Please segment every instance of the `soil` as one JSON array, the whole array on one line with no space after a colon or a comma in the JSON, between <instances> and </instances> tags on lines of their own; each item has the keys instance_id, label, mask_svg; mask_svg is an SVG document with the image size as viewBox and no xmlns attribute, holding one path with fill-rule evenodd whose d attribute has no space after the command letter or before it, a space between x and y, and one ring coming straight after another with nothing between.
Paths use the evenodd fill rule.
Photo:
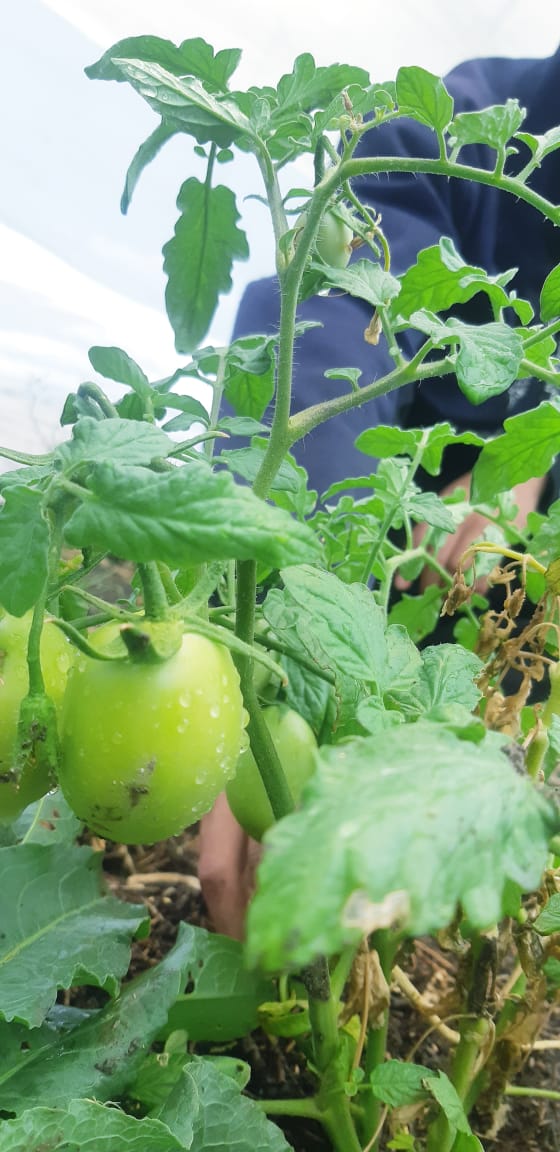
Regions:
<instances>
[{"instance_id":1,"label":"soil","mask_svg":"<svg viewBox=\"0 0 560 1152\"><path fill-rule=\"evenodd\" d=\"M151 919L151 933L147 939L134 942L131 975L155 964L168 952L175 939L178 923L183 920L212 930L197 878L197 828L175 838L148 848L128 848L108 843L105 847L106 875L111 889L122 898L147 904ZM294 1041L271 1040L265 1033L258 1031L230 1048L230 1053L247 1061L253 1069L248 1091L256 1097L302 1096L311 1093L313 1081L302 1052L298 1051ZM487 1152L560 1152L560 1104L533 1097L508 1097L503 1125L495 1136L489 1136L476 1116L471 1118L473 1129L480 1137ZM446 1066L449 1049L396 987L391 991L391 1026L388 1044L390 1057L406 1059L416 1045L414 1060L431 1067ZM432 940L421 940L400 965L419 991L440 1001L450 985L454 960ZM560 1049L533 1050L515 1082L528 1087L560 1090ZM281 1121L287 1139L296 1152L332 1152L320 1126L308 1120ZM557 1036L560 1009L554 1009L540 1034L540 1041ZM388 1135L380 1148L386 1150Z\"/></svg>"}]
</instances>

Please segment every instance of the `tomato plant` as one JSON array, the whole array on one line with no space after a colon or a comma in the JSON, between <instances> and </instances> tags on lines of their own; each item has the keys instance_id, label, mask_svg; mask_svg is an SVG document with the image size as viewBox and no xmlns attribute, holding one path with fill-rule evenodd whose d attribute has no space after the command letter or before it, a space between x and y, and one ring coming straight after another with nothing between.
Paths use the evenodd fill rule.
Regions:
<instances>
[{"instance_id":1,"label":"tomato plant","mask_svg":"<svg viewBox=\"0 0 560 1152\"><path fill-rule=\"evenodd\" d=\"M228 650L199 635L185 634L179 652L160 663L135 662L131 659L104 661L80 654L69 675L62 725L62 754L58 781L73 811L96 833L120 842L149 844L176 835L206 812L233 773L243 741L244 710L239 685L239 677ZM97 638L96 646L103 647L103 641Z\"/></svg>"},{"instance_id":2,"label":"tomato plant","mask_svg":"<svg viewBox=\"0 0 560 1152\"><path fill-rule=\"evenodd\" d=\"M19 815L0 829L0 1004L3 1062L0 1090L0 1146L20 1149L79 1147L92 1129L106 1145L198 1152L209 1143L279 1152L288 1148L274 1115L313 1121L335 1151L479 1152L481 1116L494 1132L505 1098L528 1089L515 1081L558 993L560 812L552 781L560 755L557 682L560 593L557 559L560 504L518 517L519 486L548 474L557 451L560 417L554 391L529 410L516 409L494 436L480 419L458 430L446 420L402 426L370 417L373 404L433 389L477 410L535 388L557 386L560 264L553 264L558 184L549 158L560 149L560 130L549 125L533 136L516 99L474 113L429 71L410 66L381 86L352 65L318 68L306 53L277 85L241 92L229 87L240 53L193 39L175 45L149 36L122 40L87 70L90 78L129 82L161 120L133 157L122 199L125 211L144 167L178 132L190 138L206 172L181 184L175 233L165 246L166 306L181 362L155 381L119 346L90 348L91 379L67 397L60 419L67 438L37 458L5 445L1 455L18 466L0 481L0 636L0 750L11 773L16 723L21 783L0 782L3 815ZM192 824L227 785L241 816L266 801L272 813L242 945L184 923L169 954L125 984L132 937L147 931L146 910L113 898L102 873L132 854L103 855L90 833L142 847ZM458 187L509 201L543 224L549 265L510 290L513 272L464 258L450 235L430 235L430 246L402 260L402 195L443 207L442 224L485 215L448 199ZM237 152L255 159L275 241L277 322L217 348L205 343L219 299L248 249L233 191L214 176ZM294 1098L246 1096L247 1066L195 1045L240 1037L259 1023L300 1046L310 1074ZM453 952L453 1017L424 999L403 966L426 936ZM34 702L59 701L70 651L75 650L63 704L61 752L49 742L59 789L18 813L52 781L25 774L48 729L37 724ZM429 1029L429 1044L389 1060L387 1039L395 986ZM305 467L315 432L332 423L334 437L319 464L335 465L349 441L363 467L320 487ZM460 447L477 456L470 481L453 490L442 477L443 460ZM324 326L331 364L312 356L294 397L302 339ZM358 306L355 337L339 355L336 302ZM131 573L126 593L99 595L108 557ZM472 519L490 526L460 549L449 572L441 557ZM284 189L289 164L302 158L313 167L312 187ZM82 983L103 990L91 1011L75 1006L72 991ZM251 751L233 780L246 722ZM302 766L314 769L295 808ZM432 630L443 615L450 633L437 643ZM211 397L208 408L191 394L193 381ZM248 846L236 828L239 864ZM294 231L294 202L306 206ZM269 690L283 702L263 709ZM382 152L392 130L399 146Z\"/></svg>"},{"instance_id":3,"label":"tomato plant","mask_svg":"<svg viewBox=\"0 0 560 1152\"><path fill-rule=\"evenodd\" d=\"M26 656L31 617L31 612L19 618L5 614L0 617L0 820L11 820L26 806L43 795L55 783L40 769L28 764L17 782L10 780L14 767L19 712L22 701L28 691L29 681ZM73 657L73 649L53 622L46 621L41 640L41 659L46 691L53 701L59 715L61 714L67 676Z\"/></svg>"},{"instance_id":4,"label":"tomato plant","mask_svg":"<svg viewBox=\"0 0 560 1152\"><path fill-rule=\"evenodd\" d=\"M315 763L314 757L317 745L313 732L308 723L294 710L281 705L270 705L263 713L265 722L272 737L294 801L297 806L304 785L314 771ZM252 838L260 841L265 832L274 822L273 812L253 754L248 748L239 758L234 776L227 784L226 789L229 805L238 822Z\"/></svg>"}]
</instances>

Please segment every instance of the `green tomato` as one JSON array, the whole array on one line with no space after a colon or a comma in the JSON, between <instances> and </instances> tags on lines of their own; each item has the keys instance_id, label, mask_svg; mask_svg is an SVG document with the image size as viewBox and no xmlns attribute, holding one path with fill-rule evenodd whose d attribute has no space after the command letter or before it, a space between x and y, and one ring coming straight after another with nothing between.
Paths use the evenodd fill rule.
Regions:
<instances>
[{"instance_id":1,"label":"green tomato","mask_svg":"<svg viewBox=\"0 0 560 1152\"><path fill-rule=\"evenodd\" d=\"M62 752L59 783L70 806L92 831L118 842L150 844L176 835L207 812L235 769L240 750L247 743L244 731L246 720L237 672L228 649L196 634L185 634L180 649L169 659L155 665L127 660L110 662L79 655L69 677L62 722ZM114 651L116 625L110 625L91 637L93 644Z\"/></svg>"},{"instance_id":2,"label":"green tomato","mask_svg":"<svg viewBox=\"0 0 560 1152\"><path fill-rule=\"evenodd\" d=\"M28 690L27 645L32 616L30 612L18 618L6 614L0 618L0 821L11 821L29 804L43 796L55 783L40 769L26 766L17 785L9 779L13 769L20 705ZM41 644L41 662L46 694L51 697L60 718L68 671L74 659L74 649L53 622L47 620L42 631Z\"/></svg>"},{"instance_id":3,"label":"green tomato","mask_svg":"<svg viewBox=\"0 0 560 1152\"><path fill-rule=\"evenodd\" d=\"M321 221L318 231L315 245L318 256L329 266L339 268L344 268L348 265L352 251L351 244L353 237L352 229L338 216L332 211L327 211Z\"/></svg>"},{"instance_id":4,"label":"green tomato","mask_svg":"<svg viewBox=\"0 0 560 1152\"><path fill-rule=\"evenodd\" d=\"M315 770L315 755L317 744L313 731L306 721L294 710L282 705L272 705L264 710L263 715L276 749L295 803L299 801L304 785ZM260 840L267 829L273 825L274 817L260 773L250 749L246 749L240 757L235 776L225 787L229 805L238 822L253 839Z\"/></svg>"}]
</instances>

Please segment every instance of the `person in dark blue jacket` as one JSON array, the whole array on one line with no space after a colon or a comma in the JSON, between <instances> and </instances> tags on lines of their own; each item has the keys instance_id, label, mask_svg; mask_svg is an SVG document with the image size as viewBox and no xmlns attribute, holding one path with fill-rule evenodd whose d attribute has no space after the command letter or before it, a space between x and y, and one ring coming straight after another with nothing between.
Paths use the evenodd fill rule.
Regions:
<instances>
[{"instance_id":1,"label":"person in dark blue jacket","mask_svg":"<svg viewBox=\"0 0 560 1152\"><path fill-rule=\"evenodd\" d=\"M519 270L512 286L538 310L539 293L546 276L560 260L560 231L528 205L503 192L480 184L437 176L396 174L363 177L354 187L361 200L382 215L382 226L391 247L392 272L398 275L414 263L418 252L446 236L452 239L463 260L494 275L516 266ZM383 423L415 428L447 420L459 431L470 429L485 435L500 433L505 417L533 408L544 396L543 386L536 380L518 381L504 394L475 407L470 405L453 380L435 379L386 395L319 427L293 448L295 456L308 472L311 486L323 493L335 480L363 474L371 466L353 445L362 430ZM299 319L322 321L322 327L307 330L297 343L293 387L293 412L328 397L338 385L324 378L324 369L352 366L363 370L362 382L382 377L394 367L382 340L374 349L362 339L372 308L354 297L336 294L308 299L299 308ZM444 81L455 102L455 112L472 111L515 98L528 113L522 129L539 136L560 122L560 49L547 59L488 58L465 62L451 71ZM254 848L233 820L223 797L202 823L199 875L209 912L217 930L242 937L244 914L252 883ZM364 135L357 155L437 156L435 133L414 120L403 120L376 128ZM276 331L280 305L276 280L272 277L249 284L243 296L234 327L233 337ZM461 444L446 451L443 474L436 481L442 494L458 485L468 486L477 450ZM439 558L450 570L484 525L481 517L471 516L449 540ZM547 157L531 179L531 186L554 203L560 199L560 152ZM520 522L538 505L545 483L537 478L515 490ZM492 320L486 295L478 294L457 313L471 324ZM462 151L462 159L477 166L492 167L495 155L481 145L472 145ZM404 353L412 351L400 338Z\"/></svg>"}]
</instances>

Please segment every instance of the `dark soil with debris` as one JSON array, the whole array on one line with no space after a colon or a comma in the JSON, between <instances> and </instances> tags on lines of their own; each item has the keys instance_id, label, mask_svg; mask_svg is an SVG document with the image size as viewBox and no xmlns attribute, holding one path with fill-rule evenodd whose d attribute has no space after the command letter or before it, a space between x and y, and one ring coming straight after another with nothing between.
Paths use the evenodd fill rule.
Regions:
<instances>
[{"instance_id":1,"label":"dark soil with debris","mask_svg":"<svg viewBox=\"0 0 560 1152\"><path fill-rule=\"evenodd\" d=\"M178 923L183 920L212 930L197 878L197 829L152 847L129 848L107 844L105 854L107 882L117 896L135 902L144 901L151 916L151 933L147 939L134 942L131 976L158 962L169 950L175 940ZM249 1090L256 1097L305 1096L313 1091L313 1079L306 1067L306 1060L293 1041L273 1040L260 1031L230 1047L230 1053L246 1060L253 1070ZM479 1116L470 1119L487 1152L560 1152L560 1104L533 1097L509 1097L500 1131L489 1136ZM393 1058L411 1058L430 1067L447 1069L449 1045L412 1006L398 988L391 989L391 1025L387 1053ZM400 966L417 990L435 1004L442 1004L454 980L455 960L432 940L417 942L412 952L401 960ZM527 1087L560 1090L560 1048L539 1049L529 1055L515 1082ZM308 1120L282 1121L281 1125L290 1144L298 1152L330 1152L331 1147L319 1126ZM560 1009L554 1009L539 1036L540 1043L557 1035ZM389 1134L380 1146L385 1151Z\"/></svg>"}]
</instances>

